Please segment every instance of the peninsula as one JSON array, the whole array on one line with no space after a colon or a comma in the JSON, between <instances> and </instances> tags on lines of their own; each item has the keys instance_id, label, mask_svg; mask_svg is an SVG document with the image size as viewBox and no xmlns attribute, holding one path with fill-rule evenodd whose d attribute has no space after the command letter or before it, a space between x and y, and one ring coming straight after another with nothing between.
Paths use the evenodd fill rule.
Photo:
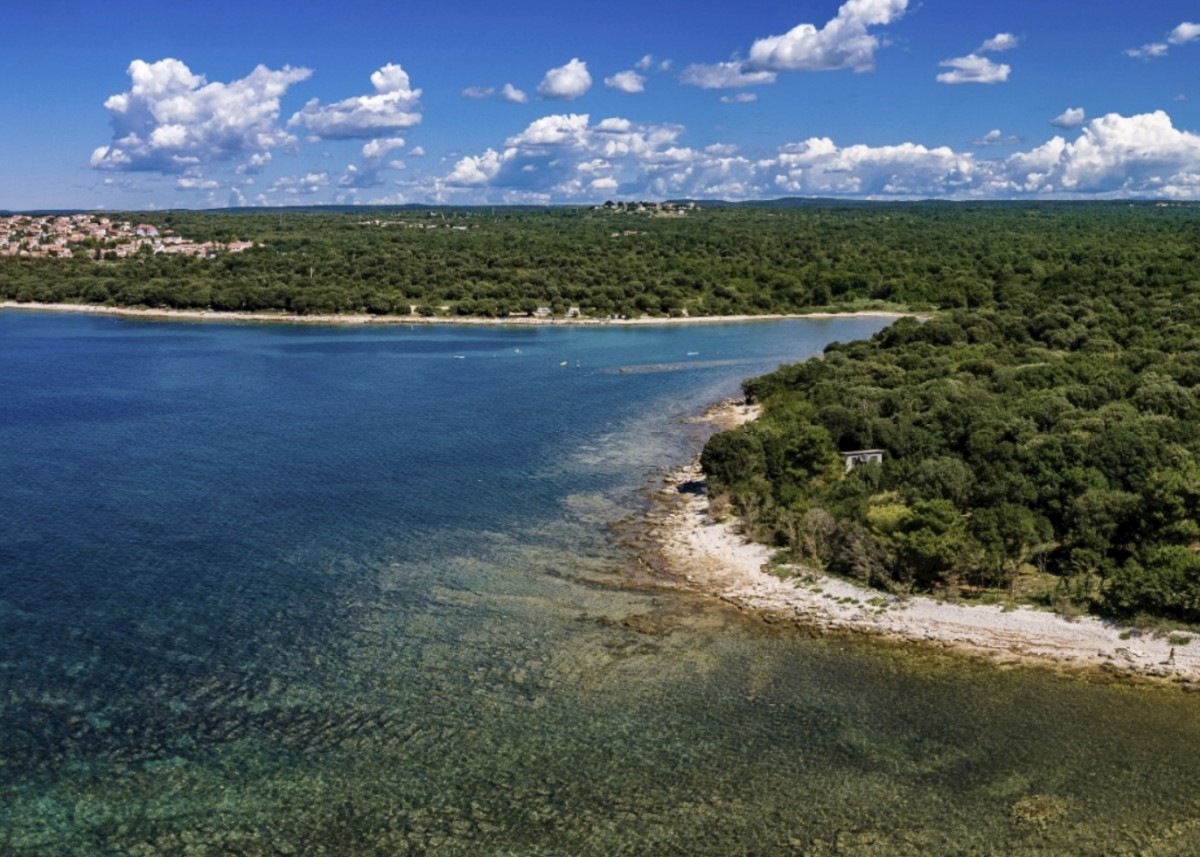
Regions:
<instances>
[{"instance_id":1,"label":"peninsula","mask_svg":"<svg viewBox=\"0 0 1200 857\"><path fill-rule=\"evenodd\" d=\"M711 595L772 622L789 623L827 633L850 633L957 651L1001 663L1042 665L1073 672L1098 671L1108 675L1175 682L1190 689L1200 687L1200 634L1170 633L1097 616L1067 615L1029 605L973 603L968 600L886 592L794 562L779 561L778 551L747 537L743 522L714 506L699 459L669 474L650 517L653 542L661 553L667 585ZM759 408L737 401L725 401L710 409L704 418L726 429L757 419Z\"/></svg>"}]
</instances>

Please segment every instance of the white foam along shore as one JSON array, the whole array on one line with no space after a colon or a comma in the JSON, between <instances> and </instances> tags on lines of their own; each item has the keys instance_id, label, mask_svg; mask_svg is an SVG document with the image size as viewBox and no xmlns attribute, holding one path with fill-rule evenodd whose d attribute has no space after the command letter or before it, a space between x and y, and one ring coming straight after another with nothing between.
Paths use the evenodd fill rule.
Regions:
<instances>
[{"instance_id":1,"label":"white foam along shore","mask_svg":"<svg viewBox=\"0 0 1200 857\"><path fill-rule=\"evenodd\" d=\"M1005 663L1030 662L1075 669L1099 669L1116 674L1190 683L1200 681L1200 636L1185 645L1166 636L1146 633L1093 617L1071 618L1027 607L1005 608L998 605L968 605L919 596L900 597L860 587L848 581L800 568L796 576L784 579L766 570L772 551L741 536L735 520L714 521L703 486L704 476L697 460L671 475L664 489L664 505L655 524L657 540L673 576L686 588L710 593L738 607L824 631L846 631L875 635L893 640L951 648ZM757 417L757 410L731 401L709 411L709 418L724 428Z\"/></svg>"},{"instance_id":2,"label":"white foam along shore","mask_svg":"<svg viewBox=\"0 0 1200 857\"><path fill-rule=\"evenodd\" d=\"M102 305L2 301L0 309L78 313L170 320L333 325L405 325L428 324L544 326L573 325L593 326L599 325L714 324L732 322L855 317L901 318L911 314L891 311L871 310L840 313L820 312L800 314L737 315L727 316L609 318L572 317L527 317L497 318L446 316L343 314L299 315L283 312L249 312L108 306Z\"/></svg>"}]
</instances>

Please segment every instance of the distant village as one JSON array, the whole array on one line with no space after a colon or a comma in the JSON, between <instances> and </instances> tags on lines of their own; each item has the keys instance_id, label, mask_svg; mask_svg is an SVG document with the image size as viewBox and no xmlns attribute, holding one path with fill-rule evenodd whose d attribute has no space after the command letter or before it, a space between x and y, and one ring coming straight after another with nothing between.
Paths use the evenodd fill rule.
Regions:
<instances>
[{"instance_id":1,"label":"distant village","mask_svg":"<svg viewBox=\"0 0 1200 857\"><path fill-rule=\"evenodd\" d=\"M357 225L368 227L396 227L410 229L424 229L428 230L439 229L445 229L455 231L468 231L468 229L479 229L479 224L473 224L469 227L465 225L445 222L443 215L441 221L437 222L430 221L392 220L375 219L359 221ZM438 213L430 212L429 218L439 217Z\"/></svg>"},{"instance_id":2,"label":"distant village","mask_svg":"<svg viewBox=\"0 0 1200 857\"><path fill-rule=\"evenodd\" d=\"M645 213L654 215L685 216L690 213L701 209L695 202L679 203L666 202L612 201L607 201L602 205L593 206L592 210L613 213Z\"/></svg>"},{"instance_id":3,"label":"distant village","mask_svg":"<svg viewBox=\"0 0 1200 857\"><path fill-rule=\"evenodd\" d=\"M132 256L148 248L149 252L209 258L223 252L234 253L241 252L253 246L251 241L215 242L194 242L175 235L171 229L160 230L151 224L135 224L93 214L32 216L20 215L0 217L0 256L38 258L67 258L79 256L101 260L113 260Z\"/></svg>"}]
</instances>

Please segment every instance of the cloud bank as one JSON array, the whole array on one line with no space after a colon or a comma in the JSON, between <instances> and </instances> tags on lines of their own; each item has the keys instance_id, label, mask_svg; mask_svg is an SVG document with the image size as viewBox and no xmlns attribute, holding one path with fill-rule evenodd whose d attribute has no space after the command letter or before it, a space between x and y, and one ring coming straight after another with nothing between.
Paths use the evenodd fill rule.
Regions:
<instances>
[{"instance_id":1,"label":"cloud bank","mask_svg":"<svg viewBox=\"0 0 1200 857\"><path fill-rule=\"evenodd\" d=\"M996 128L952 148L902 139L887 145L868 145L816 134L748 154L730 140L692 148L681 125L561 110L532 121L503 140L454 152L452 159L407 166L397 157L408 145L408 132L422 120L421 92L399 64L386 64L370 75L372 92L328 102L313 98L283 122L280 105L291 88L312 76L308 68L258 66L242 79L212 83L178 59L135 60L128 66L129 88L106 99L113 139L92 151L91 166L112 173L157 172L173 179L160 185L184 193L210 193L226 186L232 195L254 185L259 202L309 195L400 187L407 200L464 202L586 202L612 195L748 199L795 195L877 198L1200 198L1200 135L1176 126L1165 111L1088 117L1083 107L1068 107L1048 122L1061 132L1036 146ZM822 29L807 24L755 42L749 59L686 68L679 80L701 88L730 90L719 101L742 106L758 99L744 87L774 82L779 74L795 70L868 69L880 42L870 29L894 21L905 12L908 0L848 0ZM993 53L1017 48L1017 36L1001 31L964 56L944 61L943 83L993 83L1008 79L1009 67L992 60ZM574 58L546 73L536 92L543 99L572 100L589 92L593 81L584 61ZM280 178L280 165L307 142L343 141L344 170L305 164ZM630 68L603 79L606 87L636 94L666 65L647 54ZM465 95L527 103L526 93L509 84L464 90ZM1200 24L1184 23L1173 29L1162 44L1173 46L1200 40ZM337 157L338 145L322 145L321 157ZM974 135L992 126L979 123ZM418 145L408 155L425 154Z\"/></svg>"},{"instance_id":2,"label":"cloud bank","mask_svg":"<svg viewBox=\"0 0 1200 857\"><path fill-rule=\"evenodd\" d=\"M587 114L560 114L540 118L497 148L463 158L437 184L435 191L483 201L577 201L593 199L601 192L622 189L632 194L671 197L750 199L784 195L849 196L881 199L942 198L1193 198L1200 193L1200 135L1177 129L1164 111L1127 116L1113 113L1087 122L1073 141L1057 136L1036 147L997 159L908 141L884 146L840 145L828 137L814 137L779 147L772 155L753 160L737 153L737 147L716 145L699 150L683 145L683 127L640 123L616 116L593 123ZM980 148L1017 145L1021 140L995 130L972 142Z\"/></svg>"}]
</instances>

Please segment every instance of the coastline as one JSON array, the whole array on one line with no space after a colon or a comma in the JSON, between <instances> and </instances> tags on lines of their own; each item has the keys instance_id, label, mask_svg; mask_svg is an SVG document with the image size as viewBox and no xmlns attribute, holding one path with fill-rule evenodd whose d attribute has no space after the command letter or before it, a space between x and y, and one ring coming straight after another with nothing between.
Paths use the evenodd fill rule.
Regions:
<instances>
[{"instance_id":1,"label":"coastline","mask_svg":"<svg viewBox=\"0 0 1200 857\"><path fill-rule=\"evenodd\" d=\"M715 521L710 515L699 458L669 474L648 520L651 546L664 563L666 584L711 596L773 622L789 622L820 632L868 635L908 645L917 644L952 650L1006 664L1036 664L1075 672L1100 671L1106 674L1200 686L1200 635L1186 634L1191 643L1173 646L1166 635L1140 631L1094 617L1069 618L1033 608L955 603L924 596L899 597L808 569L798 569L795 577L783 579L765 570L773 551L740 536L736 520ZM296 316L279 313L237 313L3 301L0 310L79 313L163 320L332 325L464 325L561 326L714 324L808 318L867 317L899 318L918 314L882 311L603 320L584 318L569 319L328 315ZM756 419L757 408L730 400L710 407L701 419L722 430Z\"/></svg>"},{"instance_id":2,"label":"coastline","mask_svg":"<svg viewBox=\"0 0 1200 857\"><path fill-rule=\"evenodd\" d=\"M332 314L300 316L279 312L225 312L209 310L184 310L160 308L116 307L99 305L1 301L0 310L13 309L30 311L80 313L163 320L332 325L488 325L521 326L625 326L728 323L737 322L858 317L900 318L918 314L883 310L867 310L843 313L829 312L812 313L682 317L645 317L616 319L523 317L519 318L441 317L353 314Z\"/></svg>"},{"instance_id":3,"label":"coastline","mask_svg":"<svg viewBox=\"0 0 1200 857\"><path fill-rule=\"evenodd\" d=\"M1191 635L1191 644L1172 645L1167 636L1142 632L1094 617L1069 618L1032 608L958 604L924 596L901 597L861 587L852 582L802 568L794 578L783 579L765 570L773 551L740 535L734 522L712 519L698 458L667 477L656 508L650 515L651 538L665 562L669 585L708 594L773 622L790 622L821 632L845 632L873 636L901 643L932 646L983 657L1001 664L1034 664L1077 672L1098 671L1111 675L1177 683L1187 687L1200 682L1200 636ZM729 428L757 417L754 407L727 401L709 409L705 417L720 428Z\"/></svg>"}]
</instances>

